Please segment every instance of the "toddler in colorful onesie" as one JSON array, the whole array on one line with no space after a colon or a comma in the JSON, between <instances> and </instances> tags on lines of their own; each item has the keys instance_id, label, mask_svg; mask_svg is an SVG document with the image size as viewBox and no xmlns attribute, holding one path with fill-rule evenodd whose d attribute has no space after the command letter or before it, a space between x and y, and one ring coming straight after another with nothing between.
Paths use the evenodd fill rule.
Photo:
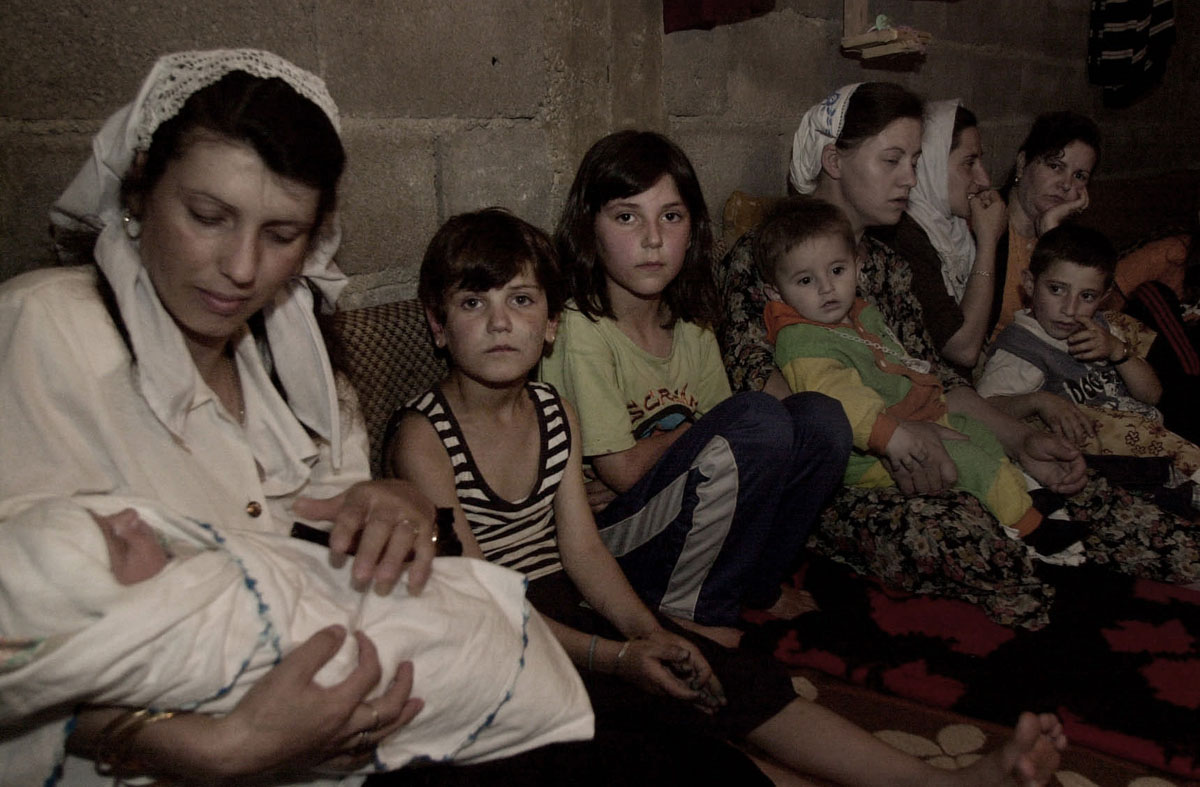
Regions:
<instances>
[{"instance_id":1,"label":"toddler in colorful onesie","mask_svg":"<svg viewBox=\"0 0 1200 787\"><path fill-rule=\"evenodd\" d=\"M1039 489L1037 506L1028 491L1029 480L1006 456L994 433L967 415L949 412L944 391L926 362L911 358L892 335L878 310L856 295L858 268L851 226L838 207L807 196L786 199L769 214L757 237L754 253L771 297L764 314L770 340L775 343L775 359L792 391L818 391L841 401L852 426L854 447L844 478L846 484L862 487L894 485L887 465L901 465L911 470L928 459L911 425L915 422L937 423L942 442L957 470L956 487L977 497L1011 536L1024 539L1040 557L1071 564L1080 561L1082 527L1049 515L1059 507L1053 496Z\"/></svg>"}]
</instances>

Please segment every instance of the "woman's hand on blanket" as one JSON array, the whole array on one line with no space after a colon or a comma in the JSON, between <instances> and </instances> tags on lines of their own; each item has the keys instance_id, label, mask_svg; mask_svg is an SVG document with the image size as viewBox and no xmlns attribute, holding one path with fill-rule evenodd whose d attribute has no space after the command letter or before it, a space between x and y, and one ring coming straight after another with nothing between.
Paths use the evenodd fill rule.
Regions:
<instances>
[{"instance_id":1,"label":"woman's hand on blanket","mask_svg":"<svg viewBox=\"0 0 1200 787\"><path fill-rule=\"evenodd\" d=\"M952 486L957 481L957 468L944 447L942 440L964 440L969 439L960 432L931 422L901 421L890 438L881 461L900 489L906 494L927 494L939 492Z\"/></svg>"},{"instance_id":2,"label":"woman's hand on blanket","mask_svg":"<svg viewBox=\"0 0 1200 787\"><path fill-rule=\"evenodd\" d=\"M723 689L708 663L695 645L684 638L659 628L642 637L629 640L627 650L616 662L615 674L651 693L663 694L693 703L702 711L710 713L726 703Z\"/></svg>"},{"instance_id":3,"label":"woman's hand on blanket","mask_svg":"<svg viewBox=\"0 0 1200 787\"><path fill-rule=\"evenodd\" d=\"M346 635L344 627L336 626L321 630L299 646L255 684L229 715L222 719L232 750L246 759L241 768L246 773L258 774L323 770L353 770L369 762L374 746L410 721L423 706L421 700L410 697L412 682L411 663L402 664L385 693L367 703L366 699L381 680L381 669L375 646L362 632L356 632L359 654L356 669L342 682L325 688L314 682L314 676L339 650Z\"/></svg>"},{"instance_id":4,"label":"woman's hand on blanket","mask_svg":"<svg viewBox=\"0 0 1200 787\"><path fill-rule=\"evenodd\" d=\"M404 569L408 568L407 586L410 593L418 594L428 579L435 554L435 508L414 485L407 481L388 479L360 482L334 497L325 499L297 498L293 511L301 517L334 522L330 537L330 549L339 563L356 547L352 576L356 587L365 588L373 579L376 592L383 596L391 592Z\"/></svg>"},{"instance_id":5,"label":"woman's hand on blanket","mask_svg":"<svg viewBox=\"0 0 1200 787\"><path fill-rule=\"evenodd\" d=\"M1075 446L1084 446L1095 433L1094 423L1075 403L1065 398L1049 392L1039 392L1034 400L1037 414L1051 429L1056 434L1061 436Z\"/></svg>"},{"instance_id":6,"label":"woman's hand on blanket","mask_svg":"<svg viewBox=\"0 0 1200 787\"><path fill-rule=\"evenodd\" d=\"M1061 494L1072 495L1084 488L1086 482L1086 467L1083 456L1079 450L1061 437L1027 427L1026 433L1020 444L1017 460L1024 470L1046 487Z\"/></svg>"}]
</instances>

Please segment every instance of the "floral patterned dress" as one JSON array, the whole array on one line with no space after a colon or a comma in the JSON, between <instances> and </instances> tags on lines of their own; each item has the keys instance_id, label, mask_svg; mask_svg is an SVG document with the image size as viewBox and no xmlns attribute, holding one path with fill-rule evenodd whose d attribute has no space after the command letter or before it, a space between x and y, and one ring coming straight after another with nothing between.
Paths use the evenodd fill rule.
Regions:
<instances>
[{"instance_id":1,"label":"floral patterned dress","mask_svg":"<svg viewBox=\"0 0 1200 787\"><path fill-rule=\"evenodd\" d=\"M1055 588L1040 578L1023 542L1006 537L995 520L971 494L953 491L932 495L905 495L895 487L868 489L841 488L826 508L821 524L809 538L810 549L908 591L962 598L981 606L995 621L1004 624L1038 629L1047 623ZM1085 543L1088 562L1140 577L1181 584L1200 581L1200 529L1187 520L1165 512L1149 501L1090 475L1087 487L1068 501L1068 513L1074 520L1093 524ZM771 347L766 341L762 317L766 296L752 257L753 230L742 237L717 265L716 276L726 308L726 320L717 331L734 391L761 389L774 367ZM912 272L906 260L870 234L864 238L860 294L879 309L911 356L931 361L946 389L968 383L940 361L925 327L921 308L912 290Z\"/></svg>"}]
</instances>

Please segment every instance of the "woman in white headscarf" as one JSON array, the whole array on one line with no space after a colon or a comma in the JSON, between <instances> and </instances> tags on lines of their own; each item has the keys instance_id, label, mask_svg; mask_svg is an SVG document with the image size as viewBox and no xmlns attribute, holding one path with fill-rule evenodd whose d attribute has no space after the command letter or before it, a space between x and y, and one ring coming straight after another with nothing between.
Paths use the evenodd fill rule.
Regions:
<instances>
[{"instance_id":1,"label":"woman in white headscarf","mask_svg":"<svg viewBox=\"0 0 1200 787\"><path fill-rule=\"evenodd\" d=\"M789 181L794 190L821 198L843 209L859 240L859 294L879 309L896 338L912 357L928 361L946 389L950 409L970 415L988 425L1010 456L1042 484L1068 496L1088 487L1072 504L1085 505L1092 530L1082 541L1085 553L1130 574L1182 584L1198 580L1194 543L1185 522L1148 503L1087 482L1082 455L1073 446L1005 415L979 397L964 378L943 362L927 327L910 262L891 246L893 229L909 209L922 148L923 108L918 98L896 84L867 83L842 87L806 112L795 135ZM808 547L904 589L970 599L1003 624L1036 627L1047 624L1053 588L1040 578L1023 546L996 539L997 522L968 500L948 491L940 445L931 440L920 468L892 468L898 487L872 490L844 489L832 499ZM753 259L754 231L749 231L727 254L716 270L727 316L717 330L733 389L767 389L784 381L774 366L762 318L767 294ZM1166 552L1131 560L1148 537L1173 545Z\"/></svg>"},{"instance_id":2,"label":"woman in white headscarf","mask_svg":"<svg viewBox=\"0 0 1200 787\"><path fill-rule=\"evenodd\" d=\"M385 767L375 756L380 741L418 729L423 700L409 697L415 675L408 661L384 672L375 644L358 629L386 599L359 600L358 614L312 622L312 599L302 594L292 606L270 584L321 577L386 594L403 581L410 596L443 585L443 568L433 580L433 506L406 482L370 480L366 434L352 390L332 370L313 307L331 308L346 279L331 260L339 239L335 196L344 164L337 109L319 78L270 53L251 49L170 54L157 62L133 102L113 115L93 141L93 154L51 212L61 249L81 251L89 264L30 272L0 286L0 529L34 550L0 549L0 783L53 784L60 765L66 784L110 783L115 775L146 774L186 783L311 783L315 773ZM658 783L685 761L702 770L724 763L737 781L752 764L687 736L668 736L652 748L622 739L601 747L572 742L463 770L457 783L557 783L560 774L583 775L583 784L609 783L628 751ZM125 588L97 580L119 562L97 523L130 516L125 507L177 536L190 548L156 575ZM357 551L342 573L319 571L320 550L300 561L286 536L296 518L326 527L335 564ZM216 663L230 679L205 698L191 696L187 665ZM502 647L440 656L445 676L477 657L497 660ZM249 638L210 636L227 621L258 618ZM21 669L35 669L42 678L67 673L82 683L47 680L41 693L21 684ZM195 636L157 637L152 618L185 621ZM104 638L63 636L69 622L45 609L71 610L71 628L107 627ZM444 616L424 623L423 637L445 641ZM234 543L280 543L252 559ZM496 685L504 708L521 691L528 670L512 689ZM221 557L212 573L197 573L207 564L192 542ZM249 610L208 602L229 589ZM333 680L318 680L335 660L346 665ZM74 707L79 702L152 707ZM108 618L114 607L125 615L123 626ZM286 639L309 624L302 643ZM424 701L454 701L453 691ZM128 615L133 598L145 614ZM445 782L443 769L422 769ZM70 521L83 526L61 537Z\"/></svg>"},{"instance_id":3,"label":"woman in white headscarf","mask_svg":"<svg viewBox=\"0 0 1200 787\"><path fill-rule=\"evenodd\" d=\"M345 280L331 259L339 241L335 194L344 163L336 108L320 79L271 54L250 49L176 53L158 61L133 102L111 117L93 141L93 155L56 204L51 216L63 242L91 235L95 264L34 272L7 282L0 293L0 372L3 527L32 526L58 502L86 494L141 497L204 522L259 532L285 531L295 517L331 523L334 552L343 554L357 540L354 578L387 592L408 565L407 585L417 593L428 578L432 559L432 507L411 487L369 479L362 422L353 415L353 395L336 383L314 315L314 296L330 308ZM114 759L122 752L94 752L95 743L118 734L151 766L166 760L183 773L264 772L285 764L354 767L370 759L351 745L361 730L390 734L415 716L421 702L408 699L412 671L402 666L394 685L369 705L364 700L382 677L373 647L361 641L361 661L346 680L326 690L310 681L313 671L340 649L346 631L322 629L286 658L227 717L132 715L118 710L85 711L73 723L72 747ZM238 739L219 759L211 747ZM113 719L125 729L98 734Z\"/></svg>"},{"instance_id":4,"label":"woman in white headscarf","mask_svg":"<svg viewBox=\"0 0 1200 787\"><path fill-rule=\"evenodd\" d=\"M964 371L974 368L998 306L995 283L997 245L1006 228L1006 207L998 192L993 189L983 161L982 141L975 116L956 99L927 103L916 185L910 194L908 213L897 225L889 244L908 260L913 269L914 291L923 309L926 326L941 356Z\"/></svg>"}]
</instances>

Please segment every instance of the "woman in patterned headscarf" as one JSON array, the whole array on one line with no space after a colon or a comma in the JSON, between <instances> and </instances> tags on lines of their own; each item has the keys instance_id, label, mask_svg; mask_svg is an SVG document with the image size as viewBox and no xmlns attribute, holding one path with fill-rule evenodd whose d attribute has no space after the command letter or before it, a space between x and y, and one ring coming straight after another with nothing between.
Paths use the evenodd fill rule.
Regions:
<instances>
[{"instance_id":1,"label":"woman in patterned headscarf","mask_svg":"<svg viewBox=\"0 0 1200 787\"><path fill-rule=\"evenodd\" d=\"M1082 543L1085 554L1127 573L1186 585L1199 579L1194 557L1197 547L1184 522L1142 499L1131 499L1101 482L1086 482L1082 456L1071 445L1002 414L979 397L961 376L942 361L915 289L911 263L893 248L892 229L909 207L921 153L924 112L919 99L897 84L867 83L841 88L806 112L794 138L790 179L793 189L825 199L843 209L859 239L859 294L878 308L908 355L930 362L946 390L951 410L965 412L984 422L999 437L1007 453L1047 487L1072 496L1067 507L1073 518L1091 521L1092 529ZM896 489L843 490L832 499L808 547L906 590L964 598L979 604L998 622L1035 628L1046 625L1054 589L1035 572L1033 559L1020 543L1000 537L995 519L965 497L945 492L946 480L933 445L919 469L895 468ZM775 368L762 317L766 295L752 255L755 231L744 234L716 268L727 319L717 328L724 358L734 390L788 388ZM1154 551L1140 548L1141 543L1169 543L1168 549Z\"/></svg>"}]
</instances>

